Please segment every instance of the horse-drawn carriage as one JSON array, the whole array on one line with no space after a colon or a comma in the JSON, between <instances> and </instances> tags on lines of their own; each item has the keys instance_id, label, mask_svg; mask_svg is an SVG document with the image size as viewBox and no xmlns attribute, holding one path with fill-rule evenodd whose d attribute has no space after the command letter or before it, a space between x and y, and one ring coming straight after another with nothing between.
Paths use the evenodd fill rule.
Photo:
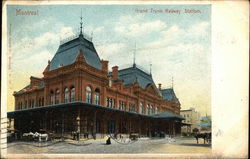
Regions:
<instances>
[{"instance_id":1,"label":"horse-drawn carriage","mask_svg":"<svg viewBox=\"0 0 250 159\"><path fill-rule=\"evenodd\" d=\"M204 145L207 141L208 144L211 144L212 138L211 131L200 131L202 132L195 133L194 136L196 138L197 142L197 145L199 143L198 140L200 138L204 139Z\"/></svg>"},{"instance_id":2,"label":"horse-drawn carriage","mask_svg":"<svg viewBox=\"0 0 250 159\"><path fill-rule=\"evenodd\" d=\"M38 142L43 141L48 141L49 139L49 132L48 132L44 130L39 130L38 132L32 133L34 132L23 133L22 137L23 137L24 140L29 141L40 141Z\"/></svg>"}]
</instances>

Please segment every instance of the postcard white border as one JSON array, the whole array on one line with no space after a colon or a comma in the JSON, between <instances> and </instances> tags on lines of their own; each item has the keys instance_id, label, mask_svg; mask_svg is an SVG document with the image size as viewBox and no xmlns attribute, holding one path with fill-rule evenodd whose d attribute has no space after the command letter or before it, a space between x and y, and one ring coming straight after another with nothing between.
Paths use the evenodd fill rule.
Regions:
<instances>
[{"instance_id":1,"label":"postcard white border","mask_svg":"<svg viewBox=\"0 0 250 159\"><path fill-rule=\"evenodd\" d=\"M93 154L73 154L68 154L74 158L82 157L86 158L150 158L154 157L159 158L180 158L184 157L197 158L203 157L207 158L214 157L247 157L248 153L248 129L249 107L248 109L249 87L249 29L249 5L248 1L239 1L235 2L231 1L158 1L88 1L76 1L72 2L64 1L8 1L3 2L2 45L2 73L2 80L1 85L2 89L1 96L1 117L6 117L7 91L7 42L6 5L9 4L35 5L54 4L98 4L102 5L109 4L189 4L212 4L212 14L211 18L212 22L212 122L213 140L212 147L213 153L212 155L204 154L165 154L161 155L157 154L138 154L134 155L122 154L117 155L117 154L110 155L110 154L99 155ZM8 158L25 158L29 157L33 158L48 157L53 157L62 158L66 155L51 155L47 154L33 155L7 155ZM6 149L1 151L2 155L6 156ZM0 143L4 143L2 139Z\"/></svg>"}]
</instances>

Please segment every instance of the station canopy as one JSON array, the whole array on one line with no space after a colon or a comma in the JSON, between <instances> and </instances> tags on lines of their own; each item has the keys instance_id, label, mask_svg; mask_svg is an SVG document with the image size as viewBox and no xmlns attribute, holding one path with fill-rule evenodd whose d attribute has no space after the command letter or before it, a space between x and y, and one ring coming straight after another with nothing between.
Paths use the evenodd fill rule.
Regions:
<instances>
[{"instance_id":1,"label":"station canopy","mask_svg":"<svg viewBox=\"0 0 250 159\"><path fill-rule=\"evenodd\" d=\"M40 107L26 109L11 111L7 113L8 118L14 118L16 115L24 113L39 112L37 111L43 112L41 111L57 110L71 108L75 107L76 108L92 108L101 110L105 110L113 112L127 113L133 115L140 116L157 119L177 120L184 120L184 118L177 114L166 112L157 114L145 115L147 114L142 114L135 112L131 112L123 110L112 108L102 106L88 103L77 101L75 102L67 103L51 105Z\"/></svg>"}]
</instances>

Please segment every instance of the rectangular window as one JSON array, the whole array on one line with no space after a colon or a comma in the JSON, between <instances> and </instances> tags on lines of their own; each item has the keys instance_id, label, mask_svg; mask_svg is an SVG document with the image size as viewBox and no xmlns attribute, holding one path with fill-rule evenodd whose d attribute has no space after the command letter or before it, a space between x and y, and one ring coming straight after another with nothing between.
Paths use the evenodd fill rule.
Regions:
<instances>
[{"instance_id":1,"label":"rectangular window","mask_svg":"<svg viewBox=\"0 0 250 159\"><path fill-rule=\"evenodd\" d=\"M115 107L115 99L113 99L113 104L112 105L114 109Z\"/></svg>"},{"instance_id":2,"label":"rectangular window","mask_svg":"<svg viewBox=\"0 0 250 159\"><path fill-rule=\"evenodd\" d=\"M109 104L109 98L106 98L106 105L108 108Z\"/></svg>"},{"instance_id":3,"label":"rectangular window","mask_svg":"<svg viewBox=\"0 0 250 159\"><path fill-rule=\"evenodd\" d=\"M109 98L109 107L113 108L112 107L112 98Z\"/></svg>"},{"instance_id":4,"label":"rectangular window","mask_svg":"<svg viewBox=\"0 0 250 159\"><path fill-rule=\"evenodd\" d=\"M139 108L139 113L142 114L143 112L143 104L141 102Z\"/></svg>"},{"instance_id":5,"label":"rectangular window","mask_svg":"<svg viewBox=\"0 0 250 159\"><path fill-rule=\"evenodd\" d=\"M135 104L129 104L129 111L134 112L135 112Z\"/></svg>"},{"instance_id":6,"label":"rectangular window","mask_svg":"<svg viewBox=\"0 0 250 159\"><path fill-rule=\"evenodd\" d=\"M119 101L119 109L124 110L126 110L126 103L123 101Z\"/></svg>"},{"instance_id":7,"label":"rectangular window","mask_svg":"<svg viewBox=\"0 0 250 159\"><path fill-rule=\"evenodd\" d=\"M115 99L108 97L107 96L106 103L107 107L114 108L115 108Z\"/></svg>"}]
</instances>

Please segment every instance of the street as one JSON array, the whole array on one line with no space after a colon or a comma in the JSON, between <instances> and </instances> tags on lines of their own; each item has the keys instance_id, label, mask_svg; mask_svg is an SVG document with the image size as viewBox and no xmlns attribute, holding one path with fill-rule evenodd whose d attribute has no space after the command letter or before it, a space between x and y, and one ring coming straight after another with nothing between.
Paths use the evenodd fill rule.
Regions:
<instances>
[{"instance_id":1,"label":"street","mask_svg":"<svg viewBox=\"0 0 250 159\"><path fill-rule=\"evenodd\" d=\"M7 150L8 154L41 154L39 153L57 154L61 153L94 154L99 153L97 154L105 153L103 154L124 153L129 153L133 154L142 153L150 153L161 154L163 153L167 154L190 153L206 153L208 154L212 152L211 144L204 144L202 139L199 141L199 145L194 138L183 138L179 137L171 140L165 138L157 139L142 138L135 142L132 142L127 144L123 144L111 139L111 145L105 145L105 139L89 140L82 141L78 142L79 141L61 141L35 142L26 142L20 141L8 143L8 148Z\"/></svg>"}]
</instances>

